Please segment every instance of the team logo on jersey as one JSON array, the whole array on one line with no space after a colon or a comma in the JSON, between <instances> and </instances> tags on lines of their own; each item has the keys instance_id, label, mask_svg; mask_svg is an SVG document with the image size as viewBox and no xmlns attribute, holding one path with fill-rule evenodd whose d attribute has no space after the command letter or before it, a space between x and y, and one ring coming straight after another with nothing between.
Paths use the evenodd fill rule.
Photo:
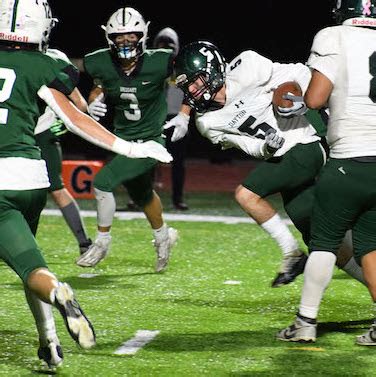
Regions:
<instances>
[{"instance_id":1,"label":"team logo on jersey","mask_svg":"<svg viewBox=\"0 0 376 377\"><path fill-rule=\"evenodd\" d=\"M246 115L246 111L245 110L241 110L235 117L234 116L231 120L227 125L227 127L233 128L234 126L235 128L239 121L240 120Z\"/></svg>"},{"instance_id":2,"label":"team logo on jersey","mask_svg":"<svg viewBox=\"0 0 376 377\"><path fill-rule=\"evenodd\" d=\"M135 93L137 92L137 88L135 87L120 87L120 92L123 93Z\"/></svg>"}]
</instances>

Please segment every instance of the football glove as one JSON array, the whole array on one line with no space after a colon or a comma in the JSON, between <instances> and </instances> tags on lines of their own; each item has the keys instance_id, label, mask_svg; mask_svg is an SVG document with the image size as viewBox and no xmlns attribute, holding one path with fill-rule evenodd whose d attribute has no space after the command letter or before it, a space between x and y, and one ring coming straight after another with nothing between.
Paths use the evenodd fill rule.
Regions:
<instances>
[{"instance_id":1,"label":"football glove","mask_svg":"<svg viewBox=\"0 0 376 377\"><path fill-rule=\"evenodd\" d=\"M160 144L154 141L138 142L130 142L117 137L112 147L112 151L119 154L124 155L130 158L152 158L164 163L172 162L173 158L166 148Z\"/></svg>"},{"instance_id":2,"label":"football glove","mask_svg":"<svg viewBox=\"0 0 376 377\"><path fill-rule=\"evenodd\" d=\"M68 132L68 130L65 126L63 121L59 119L56 119L54 123L50 126L50 129L51 133L57 137L58 137Z\"/></svg>"},{"instance_id":3,"label":"football glove","mask_svg":"<svg viewBox=\"0 0 376 377\"><path fill-rule=\"evenodd\" d=\"M175 128L171 137L171 141L173 142L177 141L181 139L185 136L188 131L188 127L190 116L182 112L179 112L176 116L166 123L163 127L164 129L168 129L172 127L176 127Z\"/></svg>"},{"instance_id":4,"label":"football glove","mask_svg":"<svg viewBox=\"0 0 376 377\"><path fill-rule=\"evenodd\" d=\"M268 158L274 155L278 149L280 149L283 145L285 141L286 140L282 137L277 135L276 131L274 130L268 130L265 134L265 148L264 146L265 157Z\"/></svg>"},{"instance_id":5,"label":"football glove","mask_svg":"<svg viewBox=\"0 0 376 377\"><path fill-rule=\"evenodd\" d=\"M99 121L101 117L105 116L107 111L107 106L104 102L103 104L104 98L104 94L102 91L88 106L88 112L89 114L94 120Z\"/></svg>"},{"instance_id":6,"label":"football glove","mask_svg":"<svg viewBox=\"0 0 376 377\"><path fill-rule=\"evenodd\" d=\"M307 107L302 96L298 96L291 94L293 93L288 92L288 93L283 95L282 98L286 100L289 100L293 102L293 106L285 108L278 106L277 111L278 114L282 117L286 117L304 115L307 111Z\"/></svg>"}]
</instances>

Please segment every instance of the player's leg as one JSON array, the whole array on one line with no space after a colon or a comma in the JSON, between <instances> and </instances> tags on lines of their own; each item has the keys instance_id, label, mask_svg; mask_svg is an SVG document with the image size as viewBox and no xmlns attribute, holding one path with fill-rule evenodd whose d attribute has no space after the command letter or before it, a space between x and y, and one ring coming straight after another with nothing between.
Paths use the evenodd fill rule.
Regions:
<instances>
[{"instance_id":1,"label":"player's leg","mask_svg":"<svg viewBox=\"0 0 376 377\"><path fill-rule=\"evenodd\" d=\"M51 191L51 195L53 199L60 209L66 222L71 230L77 241L79 246L80 255L87 251L92 242L87 235L85 227L82 218L80 214L80 209L76 201L65 187Z\"/></svg>"},{"instance_id":2,"label":"player's leg","mask_svg":"<svg viewBox=\"0 0 376 377\"><path fill-rule=\"evenodd\" d=\"M127 182L127 188L130 196L139 207L142 208L149 223L153 231L154 239L154 244L157 256L156 267L155 266L156 272L161 272L165 270L169 261L172 247L174 246L178 238L178 234L177 230L168 226L163 219L163 208L159 195L153 190L152 177L152 171L149 169L148 171Z\"/></svg>"},{"instance_id":3,"label":"player's leg","mask_svg":"<svg viewBox=\"0 0 376 377\"><path fill-rule=\"evenodd\" d=\"M111 240L111 229L114 216L116 209L116 204L113 192L118 185L123 184L127 187L129 195L135 202L138 206L140 205L129 190L128 183L147 173L150 181L150 172L158 161L149 158L141 159L133 159L118 155L105 165L97 175L94 180L94 187L97 203L97 234L94 243L89 247L88 251L79 257L76 262L80 267L90 267L94 266L106 257L109 251ZM141 195L145 195L142 191Z\"/></svg>"},{"instance_id":4,"label":"player's leg","mask_svg":"<svg viewBox=\"0 0 376 377\"><path fill-rule=\"evenodd\" d=\"M281 219L274 209L265 198L272 194L304 189L307 186L311 185L314 179L322 165L324 160L322 152L317 142L302 146L300 145L294 147L282 157L278 158L273 158L265 162L258 165L246 178L236 192L236 199L245 212L251 216L262 228L270 234L280 247L282 252L283 258L279 271L272 283L273 288L292 282L297 276L303 272L306 259L306 255L299 249L298 242L292 234L288 227ZM284 205L288 199L284 196ZM298 158L303 160L301 163Z\"/></svg>"},{"instance_id":5,"label":"player's leg","mask_svg":"<svg viewBox=\"0 0 376 377\"><path fill-rule=\"evenodd\" d=\"M59 285L56 277L48 271L45 261L38 248L30 226L24 217L37 218L45 203L45 190L30 190L28 191L0 191L0 199L2 210L0 216L0 256L20 277L24 283L29 304L37 324L40 341L40 348L47 346L49 341L58 341L55 330L51 313L39 300L58 306L58 302L54 301L54 290ZM76 315L80 321L79 326L67 324L67 327L71 334L77 335L76 340L81 346L86 347L89 342L95 342L93 330L89 335L87 328L92 328L90 323L82 313ZM49 364L60 364L58 359L53 360L43 354L42 358ZM83 332L86 336L77 337Z\"/></svg>"},{"instance_id":6,"label":"player's leg","mask_svg":"<svg viewBox=\"0 0 376 377\"><path fill-rule=\"evenodd\" d=\"M277 339L288 341L316 341L316 320L321 300L325 290L331 279L336 261L336 254L347 231L351 226L368 201L367 190L362 183L367 181L366 177L370 175L371 171L361 171L352 160L337 160L331 159L323 169L315 190L315 201L313 210L311 230L310 253L304 272L304 282L299 310L295 323L277 334ZM343 169L352 174L342 174ZM374 184L376 185L376 177Z\"/></svg>"},{"instance_id":7,"label":"player's leg","mask_svg":"<svg viewBox=\"0 0 376 377\"><path fill-rule=\"evenodd\" d=\"M47 130L37 135L36 139L41 151L42 158L46 161L49 179L51 184L49 191L54 201L60 209L66 222L74 235L79 245L80 253L85 252L92 242L87 236L83 221L81 217L78 205L76 201L65 187L62 178L62 152L59 140L50 130Z\"/></svg>"},{"instance_id":8,"label":"player's leg","mask_svg":"<svg viewBox=\"0 0 376 377\"><path fill-rule=\"evenodd\" d=\"M376 225L376 195L373 199L374 206L360 216L353 228L353 232L354 254L357 261L361 265L366 283L373 302L374 320L369 330L356 338L356 343L360 345L369 346L376 346L376 235L375 231ZM372 203L370 197L369 204ZM375 165L375 174L376 172L376 163Z\"/></svg>"}]
</instances>

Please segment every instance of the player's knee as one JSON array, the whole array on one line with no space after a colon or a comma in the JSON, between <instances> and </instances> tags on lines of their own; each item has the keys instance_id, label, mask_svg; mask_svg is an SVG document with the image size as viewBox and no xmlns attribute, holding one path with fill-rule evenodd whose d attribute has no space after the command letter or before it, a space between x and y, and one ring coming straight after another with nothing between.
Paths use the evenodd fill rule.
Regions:
<instances>
[{"instance_id":1,"label":"player's knee","mask_svg":"<svg viewBox=\"0 0 376 377\"><path fill-rule=\"evenodd\" d=\"M257 203L258 200L260 200L260 196L254 193L245 187L241 185L240 185L236 188L235 193L235 199L241 207L252 205L252 203Z\"/></svg>"}]
</instances>

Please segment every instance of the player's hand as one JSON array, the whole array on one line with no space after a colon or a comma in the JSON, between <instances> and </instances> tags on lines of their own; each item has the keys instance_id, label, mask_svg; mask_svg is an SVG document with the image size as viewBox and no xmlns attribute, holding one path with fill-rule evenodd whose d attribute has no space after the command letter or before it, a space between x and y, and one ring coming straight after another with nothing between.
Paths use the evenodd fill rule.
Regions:
<instances>
[{"instance_id":1,"label":"player's hand","mask_svg":"<svg viewBox=\"0 0 376 377\"><path fill-rule=\"evenodd\" d=\"M292 101L293 105L290 107L282 107L278 106L277 109L277 113L282 117L286 117L303 115L307 112L307 107L302 96L296 96L289 92L289 93L283 95L282 97L283 99Z\"/></svg>"},{"instance_id":2,"label":"player's hand","mask_svg":"<svg viewBox=\"0 0 376 377\"><path fill-rule=\"evenodd\" d=\"M50 126L50 129L51 133L58 137L68 132L68 130L65 126L65 125L63 121L59 119L56 119L54 123Z\"/></svg>"},{"instance_id":3,"label":"player's hand","mask_svg":"<svg viewBox=\"0 0 376 377\"><path fill-rule=\"evenodd\" d=\"M101 117L105 116L107 111L107 106L104 102L103 104L104 98L104 94L102 91L88 106L88 112L89 114L94 120L99 121Z\"/></svg>"},{"instance_id":4,"label":"player's hand","mask_svg":"<svg viewBox=\"0 0 376 377\"><path fill-rule=\"evenodd\" d=\"M175 128L171 137L171 141L173 142L177 141L181 139L185 136L188 131L188 127L190 116L182 112L179 112L176 116L169 121L165 123L163 127L164 129L168 129L172 127L176 127Z\"/></svg>"},{"instance_id":5,"label":"player's hand","mask_svg":"<svg viewBox=\"0 0 376 377\"><path fill-rule=\"evenodd\" d=\"M135 142L131 142L131 147L129 153L127 153L128 157L133 158L148 158L146 157L152 158L164 163L169 163L174 159L171 155L167 150L167 149L160 144L154 141L147 141L140 143Z\"/></svg>"},{"instance_id":6,"label":"player's hand","mask_svg":"<svg viewBox=\"0 0 376 377\"><path fill-rule=\"evenodd\" d=\"M274 130L268 130L265 134L265 146L268 157L269 157L275 154L277 150L281 148L286 140L282 137L277 135L276 131Z\"/></svg>"}]
</instances>

